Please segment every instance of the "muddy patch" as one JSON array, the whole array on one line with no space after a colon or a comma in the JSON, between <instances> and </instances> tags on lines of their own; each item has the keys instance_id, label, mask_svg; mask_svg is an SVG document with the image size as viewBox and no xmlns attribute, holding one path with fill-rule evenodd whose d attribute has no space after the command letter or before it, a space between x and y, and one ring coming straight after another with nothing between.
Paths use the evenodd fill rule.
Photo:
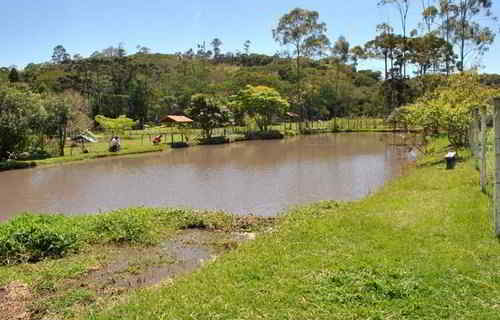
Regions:
<instances>
[{"instance_id":1,"label":"muddy patch","mask_svg":"<svg viewBox=\"0 0 500 320\"><path fill-rule=\"evenodd\" d=\"M211 230L190 229L178 231L175 235L155 246L151 247L106 246L101 248L103 260L79 277L75 278L62 279L49 288L34 288L33 295L27 286L19 282L13 282L4 288L0 288L0 319L61 319L72 318L86 313L89 308L102 308L114 302L122 300L128 293L140 288L148 287L172 281L177 277L190 273L206 264L211 262L224 253L236 248L243 242L255 239L257 233L243 232L223 232Z\"/></svg>"},{"instance_id":2,"label":"muddy patch","mask_svg":"<svg viewBox=\"0 0 500 320\"><path fill-rule=\"evenodd\" d=\"M151 286L174 278L180 275L192 272L206 263L214 260L220 255L229 250L236 249L241 242L255 239L255 233L235 233L215 232L193 229L181 231L171 239L165 241L154 247L146 248L120 248L110 261L97 270L90 272L85 278L80 280L80 286L94 289L100 293L119 292Z\"/></svg>"},{"instance_id":3,"label":"muddy patch","mask_svg":"<svg viewBox=\"0 0 500 320\"><path fill-rule=\"evenodd\" d=\"M0 288L0 315L1 319L8 320L14 320L30 319L30 313L28 309L28 305L30 300L32 299L32 295L27 285L18 281L14 281L5 287Z\"/></svg>"}]
</instances>

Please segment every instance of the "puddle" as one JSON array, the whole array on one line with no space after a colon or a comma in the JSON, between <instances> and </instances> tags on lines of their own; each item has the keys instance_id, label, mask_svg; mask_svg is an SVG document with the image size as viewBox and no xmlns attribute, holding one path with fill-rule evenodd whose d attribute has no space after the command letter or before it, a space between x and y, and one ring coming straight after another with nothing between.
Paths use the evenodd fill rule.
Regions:
<instances>
[{"instance_id":1,"label":"puddle","mask_svg":"<svg viewBox=\"0 0 500 320\"><path fill-rule=\"evenodd\" d=\"M45 319L60 319L65 318L67 314L80 313L93 304L105 304L116 299L133 290L172 281L177 277L187 274L215 260L218 256L238 247L240 243L255 239L257 233L243 232L226 232L210 230L191 229L178 231L173 237L152 247L107 246L99 249L103 257L100 263L92 268L85 274L78 278L60 280L54 291L45 291L32 294L28 286L20 282L15 281L0 289L0 319L4 320ZM245 219L241 218L238 224L239 228L251 225L254 218ZM88 297L75 295L76 293L83 293ZM61 318L62 313L66 315Z\"/></svg>"},{"instance_id":2,"label":"puddle","mask_svg":"<svg viewBox=\"0 0 500 320\"><path fill-rule=\"evenodd\" d=\"M220 254L237 247L239 243L256 238L254 233L234 233L214 232L199 230L185 230L180 232L172 239L168 240L153 248L127 248L119 249L119 253L107 264L98 270L90 273L82 282L82 286L93 287L104 294L110 290L120 291L151 286L159 283L193 271L200 267L205 263L215 260Z\"/></svg>"}]
</instances>

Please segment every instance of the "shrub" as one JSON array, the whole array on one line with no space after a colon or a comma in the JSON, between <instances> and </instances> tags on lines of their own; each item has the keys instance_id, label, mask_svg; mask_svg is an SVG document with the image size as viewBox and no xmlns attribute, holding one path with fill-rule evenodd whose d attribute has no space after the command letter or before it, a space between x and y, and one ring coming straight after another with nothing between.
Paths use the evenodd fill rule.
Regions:
<instances>
[{"instance_id":1,"label":"shrub","mask_svg":"<svg viewBox=\"0 0 500 320\"><path fill-rule=\"evenodd\" d=\"M68 219L62 216L54 215L33 215L27 214L15 218L4 224L0 224L0 264L9 264L25 262L35 262L48 257L61 257L72 251L77 250L80 246L74 224L70 223Z\"/></svg>"},{"instance_id":2,"label":"shrub","mask_svg":"<svg viewBox=\"0 0 500 320\"><path fill-rule=\"evenodd\" d=\"M0 162L0 171L4 171L16 169L23 169L37 166L35 162L25 162L10 160L9 160L7 161Z\"/></svg>"},{"instance_id":3,"label":"shrub","mask_svg":"<svg viewBox=\"0 0 500 320\"><path fill-rule=\"evenodd\" d=\"M189 144L185 142L173 142L175 143L170 143L171 148L185 148L189 146Z\"/></svg>"},{"instance_id":4,"label":"shrub","mask_svg":"<svg viewBox=\"0 0 500 320\"><path fill-rule=\"evenodd\" d=\"M88 242L93 242L108 243L106 242L121 243L127 242L136 243L154 243L153 227L150 219L146 219L153 211L137 208L133 209L119 210L104 214L87 217L88 230L87 239Z\"/></svg>"},{"instance_id":5,"label":"shrub","mask_svg":"<svg viewBox=\"0 0 500 320\"><path fill-rule=\"evenodd\" d=\"M250 131L245 134L245 138L248 140L267 140L278 139L282 139L285 137L284 136L280 131L276 130L271 130L267 131Z\"/></svg>"},{"instance_id":6,"label":"shrub","mask_svg":"<svg viewBox=\"0 0 500 320\"><path fill-rule=\"evenodd\" d=\"M212 145L225 144L230 142L229 138L228 138L224 136L218 136L216 137L212 137L208 139L206 138L199 139L199 144L202 145Z\"/></svg>"}]
</instances>

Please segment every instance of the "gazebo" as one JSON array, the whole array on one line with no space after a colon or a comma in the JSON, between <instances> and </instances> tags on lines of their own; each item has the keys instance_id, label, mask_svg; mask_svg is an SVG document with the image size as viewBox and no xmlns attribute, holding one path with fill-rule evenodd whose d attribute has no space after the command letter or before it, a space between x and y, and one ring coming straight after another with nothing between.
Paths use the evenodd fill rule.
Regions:
<instances>
[{"instance_id":1,"label":"gazebo","mask_svg":"<svg viewBox=\"0 0 500 320\"><path fill-rule=\"evenodd\" d=\"M161 119L160 122L177 123L192 123L193 121L193 120L185 116L179 115L167 115L167 116Z\"/></svg>"},{"instance_id":2,"label":"gazebo","mask_svg":"<svg viewBox=\"0 0 500 320\"><path fill-rule=\"evenodd\" d=\"M160 120L160 122L165 123L175 124L177 127L185 125L193 122L193 120L185 116L181 115L168 115L166 116ZM172 132L171 138L172 144L174 141L174 135ZM181 139L183 143L183 141L184 135L181 131Z\"/></svg>"}]
</instances>

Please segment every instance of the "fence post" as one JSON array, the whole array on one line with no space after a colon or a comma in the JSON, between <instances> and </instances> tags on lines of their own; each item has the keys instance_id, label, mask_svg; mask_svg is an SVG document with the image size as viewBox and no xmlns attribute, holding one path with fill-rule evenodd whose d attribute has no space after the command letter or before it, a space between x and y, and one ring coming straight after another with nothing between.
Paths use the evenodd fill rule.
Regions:
<instances>
[{"instance_id":1,"label":"fence post","mask_svg":"<svg viewBox=\"0 0 500 320\"><path fill-rule=\"evenodd\" d=\"M480 134L480 179L481 191L485 192L486 188L486 181L487 177L486 172L486 141L487 127L486 129L487 113L486 106L482 105L480 108L481 129Z\"/></svg>"},{"instance_id":2,"label":"fence post","mask_svg":"<svg viewBox=\"0 0 500 320\"><path fill-rule=\"evenodd\" d=\"M479 111L480 110L476 109L473 111L472 132L472 144L473 156L477 159L479 159L480 155L480 145L479 147L480 142L480 138L478 133L480 130L479 125L480 127L480 118Z\"/></svg>"},{"instance_id":3,"label":"fence post","mask_svg":"<svg viewBox=\"0 0 500 320\"><path fill-rule=\"evenodd\" d=\"M494 218L495 224L495 235L500 238L500 97L496 97L493 99L494 107L494 117L495 139L495 165L496 163L495 172L495 188L494 195L495 193L494 206L495 214Z\"/></svg>"}]
</instances>

